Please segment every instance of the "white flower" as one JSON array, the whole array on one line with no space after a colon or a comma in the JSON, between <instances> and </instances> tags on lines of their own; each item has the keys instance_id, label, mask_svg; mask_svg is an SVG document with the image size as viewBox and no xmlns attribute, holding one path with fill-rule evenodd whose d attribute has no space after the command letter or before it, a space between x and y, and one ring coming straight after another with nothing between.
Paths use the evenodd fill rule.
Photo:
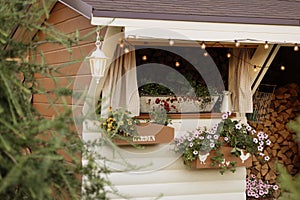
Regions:
<instances>
[{"instance_id":1,"label":"white flower","mask_svg":"<svg viewBox=\"0 0 300 200\"><path fill-rule=\"evenodd\" d=\"M267 145L269 146L271 143L272 142L268 139L266 142Z\"/></svg>"},{"instance_id":2,"label":"white flower","mask_svg":"<svg viewBox=\"0 0 300 200\"><path fill-rule=\"evenodd\" d=\"M256 130L253 129L252 131L252 135L256 134Z\"/></svg>"},{"instance_id":3,"label":"white flower","mask_svg":"<svg viewBox=\"0 0 300 200\"><path fill-rule=\"evenodd\" d=\"M235 128L239 130L240 129L242 128L241 124L237 124L236 123Z\"/></svg>"},{"instance_id":4,"label":"white flower","mask_svg":"<svg viewBox=\"0 0 300 200\"><path fill-rule=\"evenodd\" d=\"M213 136L216 141L219 137L218 135L217 135L215 135Z\"/></svg>"},{"instance_id":5,"label":"white flower","mask_svg":"<svg viewBox=\"0 0 300 200\"><path fill-rule=\"evenodd\" d=\"M258 139L257 138L253 138L253 142L256 143L258 143Z\"/></svg>"},{"instance_id":6,"label":"white flower","mask_svg":"<svg viewBox=\"0 0 300 200\"><path fill-rule=\"evenodd\" d=\"M207 135L207 139L211 139L213 137L211 135Z\"/></svg>"},{"instance_id":7,"label":"white flower","mask_svg":"<svg viewBox=\"0 0 300 200\"><path fill-rule=\"evenodd\" d=\"M228 137L224 137L224 140L227 141L228 141Z\"/></svg>"},{"instance_id":8,"label":"white flower","mask_svg":"<svg viewBox=\"0 0 300 200\"><path fill-rule=\"evenodd\" d=\"M197 149L196 151L195 149L193 152L194 155L197 155L198 153Z\"/></svg>"},{"instance_id":9,"label":"white flower","mask_svg":"<svg viewBox=\"0 0 300 200\"><path fill-rule=\"evenodd\" d=\"M224 120L228 118L228 114L226 113L222 115L222 119Z\"/></svg>"},{"instance_id":10,"label":"white flower","mask_svg":"<svg viewBox=\"0 0 300 200\"><path fill-rule=\"evenodd\" d=\"M247 131L251 131L252 129L252 127L251 126L247 124L246 129Z\"/></svg>"},{"instance_id":11,"label":"white flower","mask_svg":"<svg viewBox=\"0 0 300 200\"><path fill-rule=\"evenodd\" d=\"M258 148L258 151L263 151L263 147L261 146L256 147Z\"/></svg>"},{"instance_id":12,"label":"white flower","mask_svg":"<svg viewBox=\"0 0 300 200\"><path fill-rule=\"evenodd\" d=\"M270 159L270 157L268 156L266 156L264 157L265 161L269 161Z\"/></svg>"},{"instance_id":13,"label":"white flower","mask_svg":"<svg viewBox=\"0 0 300 200\"><path fill-rule=\"evenodd\" d=\"M265 132L264 134L264 139L267 139L268 137L268 136Z\"/></svg>"}]
</instances>

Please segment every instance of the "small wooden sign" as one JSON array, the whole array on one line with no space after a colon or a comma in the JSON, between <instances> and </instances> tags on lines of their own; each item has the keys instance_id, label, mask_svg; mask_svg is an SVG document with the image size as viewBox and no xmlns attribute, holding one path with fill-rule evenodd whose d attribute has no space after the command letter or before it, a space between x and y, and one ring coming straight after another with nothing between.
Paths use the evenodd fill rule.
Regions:
<instances>
[{"instance_id":1,"label":"small wooden sign","mask_svg":"<svg viewBox=\"0 0 300 200\"><path fill-rule=\"evenodd\" d=\"M114 143L117 145L131 145L131 143L136 144L142 145L155 144L168 143L174 140L174 128L172 127L151 123L142 123L138 125L136 125L138 136L130 137L129 140L114 139Z\"/></svg>"}]
</instances>

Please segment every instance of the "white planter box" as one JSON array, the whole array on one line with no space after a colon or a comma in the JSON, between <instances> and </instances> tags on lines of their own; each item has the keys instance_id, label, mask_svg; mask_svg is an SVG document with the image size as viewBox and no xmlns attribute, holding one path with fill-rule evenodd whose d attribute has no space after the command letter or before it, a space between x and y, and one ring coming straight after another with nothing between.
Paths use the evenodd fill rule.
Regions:
<instances>
[{"instance_id":1,"label":"white planter box","mask_svg":"<svg viewBox=\"0 0 300 200\"><path fill-rule=\"evenodd\" d=\"M161 101L163 100L168 102L170 106L172 105L176 106L176 109L177 110L172 109L171 109L169 113L176 113L176 111L179 113L188 113L207 112L211 112L213 108L219 97L218 95L210 96L211 100L210 102L203 102L203 98L199 98L195 99L196 98L181 97L161 96L141 96L140 99L140 112L143 113L149 113L149 111L154 107L152 106L158 105L155 100L159 99ZM170 99L171 99L175 100L171 102Z\"/></svg>"}]
</instances>

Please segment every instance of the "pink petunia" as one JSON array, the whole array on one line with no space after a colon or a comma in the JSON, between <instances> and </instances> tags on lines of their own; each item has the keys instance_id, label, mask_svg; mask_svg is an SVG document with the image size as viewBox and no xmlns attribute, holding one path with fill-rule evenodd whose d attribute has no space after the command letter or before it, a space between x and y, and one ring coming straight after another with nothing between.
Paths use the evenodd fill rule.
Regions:
<instances>
[{"instance_id":1,"label":"pink petunia","mask_svg":"<svg viewBox=\"0 0 300 200\"><path fill-rule=\"evenodd\" d=\"M222 115L222 119L224 120L228 118L228 114L226 113Z\"/></svg>"}]
</instances>

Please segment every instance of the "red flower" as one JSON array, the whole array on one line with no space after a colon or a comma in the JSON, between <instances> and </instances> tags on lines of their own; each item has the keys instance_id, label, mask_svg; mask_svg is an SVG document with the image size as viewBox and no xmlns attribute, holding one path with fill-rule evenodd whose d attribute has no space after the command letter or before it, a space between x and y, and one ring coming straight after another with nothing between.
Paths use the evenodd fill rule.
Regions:
<instances>
[{"instance_id":1,"label":"red flower","mask_svg":"<svg viewBox=\"0 0 300 200\"><path fill-rule=\"evenodd\" d=\"M156 104L159 104L160 103L160 99L158 97L155 101Z\"/></svg>"}]
</instances>

